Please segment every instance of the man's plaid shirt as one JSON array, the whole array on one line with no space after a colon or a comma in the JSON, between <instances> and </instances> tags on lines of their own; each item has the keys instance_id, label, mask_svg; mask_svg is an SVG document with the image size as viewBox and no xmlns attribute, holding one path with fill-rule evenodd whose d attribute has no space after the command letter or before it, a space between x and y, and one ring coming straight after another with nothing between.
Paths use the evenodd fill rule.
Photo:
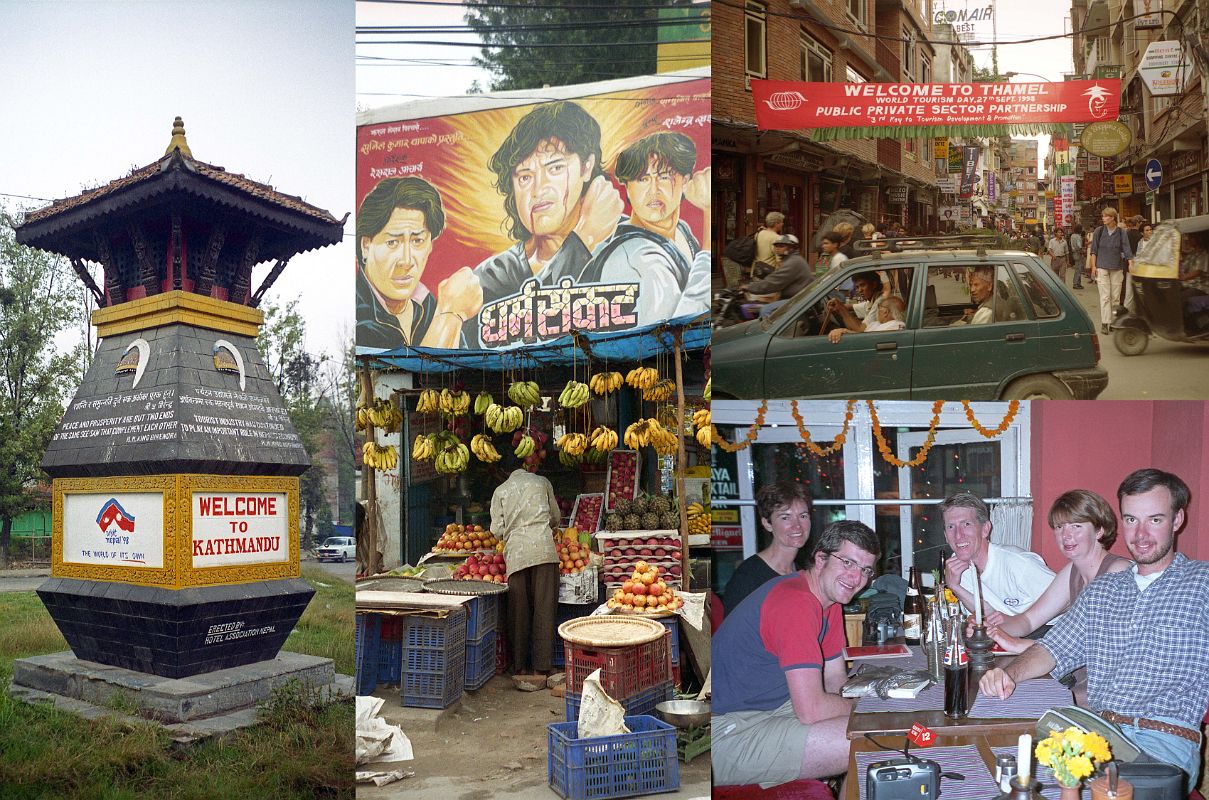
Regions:
<instances>
[{"instance_id":1,"label":"man's plaid shirt","mask_svg":"<svg viewBox=\"0 0 1209 800\"><path fill-rule=\"evenodd\" d=\"M1052 674L1061 676L1083 665L1088 669L1088 705L1093 709L1146 718L1159 716L1177 719L1190 728L1198 730L1209 703L1209 562L1191 560L1178 553L1174 561L1145 592L1139 592L1132 569L1104 575L1087 586L1068 613L1040 642L1058 662Z\"/></svg>"}]
</instances>

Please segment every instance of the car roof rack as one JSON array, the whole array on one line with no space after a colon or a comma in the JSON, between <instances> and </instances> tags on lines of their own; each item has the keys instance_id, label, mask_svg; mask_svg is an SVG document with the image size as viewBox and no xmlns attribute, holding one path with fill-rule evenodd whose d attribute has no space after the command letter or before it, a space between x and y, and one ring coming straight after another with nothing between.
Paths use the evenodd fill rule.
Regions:
<instances>
[{"instance_id":1,"label":"car roof rack","mask_svg":"<svg viewBox=\"0 0 1209 800\"><path fill-rule=\"evenodd\" d=\"M870 239L853 240L852 245L855 252L872 255L876 260L883 254L910 251L937 250L962 250L975 249L978 257L984 257L989 243L993 248L998 244L996 237L983 234L951 234L953 235Z\"/></svg>"}]
</instances>

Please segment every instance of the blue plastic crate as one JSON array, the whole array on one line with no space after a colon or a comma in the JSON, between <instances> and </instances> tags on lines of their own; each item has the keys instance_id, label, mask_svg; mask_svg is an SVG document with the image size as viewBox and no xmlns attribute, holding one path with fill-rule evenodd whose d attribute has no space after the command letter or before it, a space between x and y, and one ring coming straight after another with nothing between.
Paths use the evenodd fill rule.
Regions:
<instances>
[{"instance_id":1,"label":"blue plastic crate","mask_svg":"<svg viewBox=\"0 0 1209 800\"><path fill-rule=\"evenodd\" d=\"M475 641L498 629L499 603L496 595L480 595L464 604L463 608L467 611L466 636L467 641Z\"/></svg>"},{"instance_id":2,"label":"blue plastic crate","mask_svg":"<svg viewBox=\"0 0 1209 800\"><path fill-rule=\"evenodd\" d=\"M557 667L564 667L566 663L565 645L558 633L558 627L564 622L589 615L595 608L596 604L587 605L559 603L557 607L554 634L554 641L552 649L552 666Z\"/></svg>"},{"instance_id":3,"label":"blue plastic crate","mask_svg":"<svg viewBox=\"0 0 1209 800\"><path fill-rule=\"evenodd\" d=\"M402 648L400 639L381 639L379 643L379 657L378 661L379 667L377 679L380 684L400 685Z\"/></svg>"},{"instance_id":4,"label":"blue plastic crate","mask_svg":"<svg viewBox=\"0 0 1209 800\"><path fill-rule=\"evenodd\" d=\"M674 699L674 690L673 683L669 681L649 688L638 694L627 698L615 698L623 707L627 715L653 714L656 704ZM566 718L568 722L578 720L578 714L582 701L582 693L565 692L565 702Z\"/></svg>"},{"instance_id":5,"label":"blue plastic crate","mask_svg":"<svg viewBox=\"0 0 1209 800\"><path fill-rule=\"evenodd\" d=\"M465 679L464 688L473 691L481 688L496 674L496 642L497 634L493 631L476 641L471 641L466 644L465 669Z\"/></svg>"},{"instance_id":6,"label":"blue plastic crate","mask_svg":"<svg viewBox=\"0 0 1209 800\"><path fill-rule=\"evenodd\" d=\"M605 800L674 791L679 788L679 764L677 759L675 728L652 716L625 716L625 723L632 733L578 740L576 722L549 723L548 783L554 791L567 800Z\"/></svg>"},{"instance_id":7,"label":"blue plastic crate","mask_svg":"<svg viewBox=\"0 0 1209 800\"><path fill-rule=\"evenodd\" d=\"M355 620L355 661L356 695L371 695L376 690L379 665L380 616L375 614L357 614Z\"/></svg>"},{"instance_id":8,"label":"blue plastic crate","mask_svg":"<svg viewBox=\"0 0 1209 800\"><path fill-rule=\"evenodd\" d=\"M680 650L679 645L679 617L674 615L670 617L655 620L660 623L670 631L670 640L671 662L673 666L678 666Z\"/></svg>"},{"instance_id":9,"label":"blue plastic crate","mask_svg":"<svg viewBox=\"0 0 1209 800\"><path fill-rule=\"evenodd\" d=\"M461 696L465 679L466 656L466 614L461 608L441 619L416 616L408 617L403 630L401 646L401 668L400 685L401 705L408 707L446 708Z\"/></svg>"}]
</instances>

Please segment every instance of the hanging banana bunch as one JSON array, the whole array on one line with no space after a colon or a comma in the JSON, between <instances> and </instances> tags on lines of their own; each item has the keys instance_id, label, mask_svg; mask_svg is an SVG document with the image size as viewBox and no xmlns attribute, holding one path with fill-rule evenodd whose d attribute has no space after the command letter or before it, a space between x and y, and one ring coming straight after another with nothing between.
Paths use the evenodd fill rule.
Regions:
<instances>
[{"instance_id":1,"label":"hanging banana bunch","mask_svg":"<svg viewBox=\"0 0 1209 800\"><path fill-rule=\"evenodd\" d=\"M706 401L710 401L712 393L711 388L712 376L707 379L704 389L703 397Z\"/></svg>"},{"instance_id":2,"label":"hanging banana bunch","mask_svg":"<svg viewBox=\"0 0 1209 800\"><path fill-rule=\"evenodd\" d=\"M451 435L449 443L437 453L434 462L434 468L438 473L447 474L462 472L467 468L469 461L469 448L455 437Z\"/></svg>"},{"instance_id":3,"label":"hanging banana bunch","mask_svg":"<svg viewBox=\"0 0 1209 800\"><path fill-rule=\"evenodd\" d=\"M564 450L559 450L559 460L562 465L566 467L577 467L584 459L580 456L574 456Z\"/></svg>"},{"instance_id":4,"label":"hanging banana bunch","mask_svg":"<svg viewBox=\"0 0 1209 800\"><path fill-rule=\"evenodd\" d=\"M417 405L417 412L422 413L432 413L440 410L440 393L432 389L426 389L421 392Z\"/></svg>"},{"instance_id":5,"label":"hanging banana bunch","mask_svg":"<svg viewBox=\"0 0 1209 800\"><path fill-rule=\"evenodd\" d=\"M383 399L377 399L368 407L363 406L356 408L356 426L358 430L364 430L370 425L383 430L386 434L398 432L403 420L402 414L393 402Z\"/></svg>"},{"instance_id":6,"label":"hanging banana bunch","mask_svg":"<svg viewBox=\"0 0 1209 800\"><path fill-rule=\"evenodd\" d=\"M626 375L625 382L634 389L647 389L655 385L659 378L659 374L657 370L653 368L640 366L633 369Z\"/></svg>"},{"instance_id":7,"label":"hanging banana bunch","mask_svg":"<svg viewBox=\"0 0 1209 800\"><path fill-rule=\"evenodd\" d=\"M370 469L381 470L392 470L398 465L398 451L393 445L381 446L371 440L364 443L362 453L364 465Z\"/></svg>"},{"instance_id":8,"label":"hanging banana bunch","mask_svg":"<svg viewBox=\"0 0 1209 800\"><path fill-rule=\"evenodd\" d=\"M514 431L520 427L523 422L523 411L517 406L503 406L493 403L484 411L484 420L488 428L495 433L506 433Z\"/></svg>"},{"instance_id":9,"label":"hanging banana bunch","mask_svg":"<svg viewBox=\"0 0 1209 800\"><path fill-rule=\"evenodd\" d=\"M536 382L530 381L516 381L509 385L507 392L509 398L520 407L525 408L530 408L537 405L541 402L540 394L540 390Z\"/></svg>"},{"instance_id":10,"label":"hanging banana bunch","mask_svg":"<svg viewBox=\"0 0 1209 800\"><path fill-rule=\"evenodd\" d=\"M589 398L589 385L574 380L570 380L567 384L558 398L559 405L565 408L577 408L585 404Z\"/></svg>"},{"instance_id":11,"label":"hanging banana bunch","mask_svg":"<svg viewBox=\"0 0 1209 800\"><path fill-rule=\"evenodd\" d=\"M494 398L488 391L482 391L477 396L474 403L474 413L478 415L483 415L490 406L494 404Z\"/></svg>"},{"instance_id":12,"label":"hanging banana bunch","mask_svg":"<svg viewBox=\"0 0 1209 800\"><path fill-rule=\"evenodd\" d=\"M588 447L588 439L586 435L582 433L566 433L556 441L556 445L559 449L577 457L582 456Z\"/></svg>"},{"instance_id":13,"label":"hanging banana bunch","mask_svg":"<svg viewBox=\"0 0 1209 800\"><path fill-rule=\"evenodd\" d=\"M488 437L482 434L478 434L472 437L470 448L478 459L486 463L494 463L500 461L502 457Z\"/></svg>"},{"instance_id":14,"label":"hanging banana bunch","mask_svg":"<svg viewBox=\"0 0 1209 800\"><path fill-rule=\"evenodd\" d=\"M675 391L675 383L669 379L660 379L652 385L642 390L642 396L645 401L665 402L669 400Z\"/></svg>"},{"instance_id":15,"label":"hanging banana bunch","mask_svg":"<svg viewBox=\"0 0 1209 800\"><path fill-rule=\"evenodd\" d=\"M438 402L440 411L452 416L464 415L470 410L470 396L464 391L454 392L447 388L441 391Z\"/></svg>"},{"instance_id":16,"label":"hanging banana bunch","mask_svg":"<svg viewBox=\"0 0 1209 800\"><path fill-rule=\"evenodd\" d=\"M618 436L616 432L606 426L599 426L592 431L588 438L592 449L601 452L605 452L613 450L618 445Z\"/></svg>"},{"instance_id":17,"label":"hanging banana bunch","mask_svg":"<svg viewBox=\"0 0 1209 800\"><path fill-rule=\"evenodd\" d=\"M592 391L598 395L603 396L613 392L620 388L623 384L624 380L620 372L605 372L596 374L590 379L589 384Z\"/></svg>"},{"instance_id":18,"label":"hanging banana bunch","mask_svg":"<svg viewBox=\"0 0 1209 800\"><path fill-rule=\"evenodd\" d=\"M519 458L525 458L533 454L536 449L536 444L533 438L529 435L525 433L513 453Z\"/></svg>"},{"instance_id":19,"label":"hanging banana bunch","mask_svg":"<svg viewBox=\"0 0 1209 800\"><path fill-rule=\"evenodd\" d=\"M656 419L640 419L628 427L623 438L626 446L632 449L639 449L646 446L652 446L659 455L673 455L678 449L678 439L675 434L664 427Z\"/></svg>"},{"instance_id":20,"label":"hanging banana bunch","mask_svg":"<svg viewBox=\"0 0 1209 800\"><path fill-rule=\"evenodd\" d=\"M708 449L712 446L712 416L710 408L705 408L695 411L692 416L693 423L696 428L695 438L702 447Z\"/></svg>"},{"instance_id":21,"label":"hanging banana bunch","mask_svg":"<svg viewBox=\"0 0 1209 800\"><path fill-rule=\"evenodd\" d=\"M435 437L431 435L419 434L414 441L411 456L413 460L420 461L430 460L436 456L436 444Z\"/></svg>"}]
</instances>

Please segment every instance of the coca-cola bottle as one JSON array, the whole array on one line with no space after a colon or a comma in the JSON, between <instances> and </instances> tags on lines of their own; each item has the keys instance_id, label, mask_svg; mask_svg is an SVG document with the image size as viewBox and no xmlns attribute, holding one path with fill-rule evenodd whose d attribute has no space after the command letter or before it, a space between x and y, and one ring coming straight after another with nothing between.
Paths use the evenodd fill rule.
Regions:
<instances>
[{"instance_id":1,"label":"coca-cola bottle","mask_svg":"<svg viewBox=\"0 0 1209 800\"><path fill-rule=\"evenodd\" d=\"M922 590L917 570L913 565L909 571L908 585L904 608L904 634L907 645L917 646L921 644L923 621L923 607Z\"/></svg>"},{"instance_id":2,"label":"coca-cola bottle","mask_svg":"<svg viewBox=\"0 0 1209 800\"><path fill-rule=\"evenodd\" d=\"M964 634L964 626L959 616L954 616L951 622L944 659L944 675L945 691L944 712L946 716L955 719L965 718L969 711L969 689L970 669Z\"/></svg>"}]
</instances>

